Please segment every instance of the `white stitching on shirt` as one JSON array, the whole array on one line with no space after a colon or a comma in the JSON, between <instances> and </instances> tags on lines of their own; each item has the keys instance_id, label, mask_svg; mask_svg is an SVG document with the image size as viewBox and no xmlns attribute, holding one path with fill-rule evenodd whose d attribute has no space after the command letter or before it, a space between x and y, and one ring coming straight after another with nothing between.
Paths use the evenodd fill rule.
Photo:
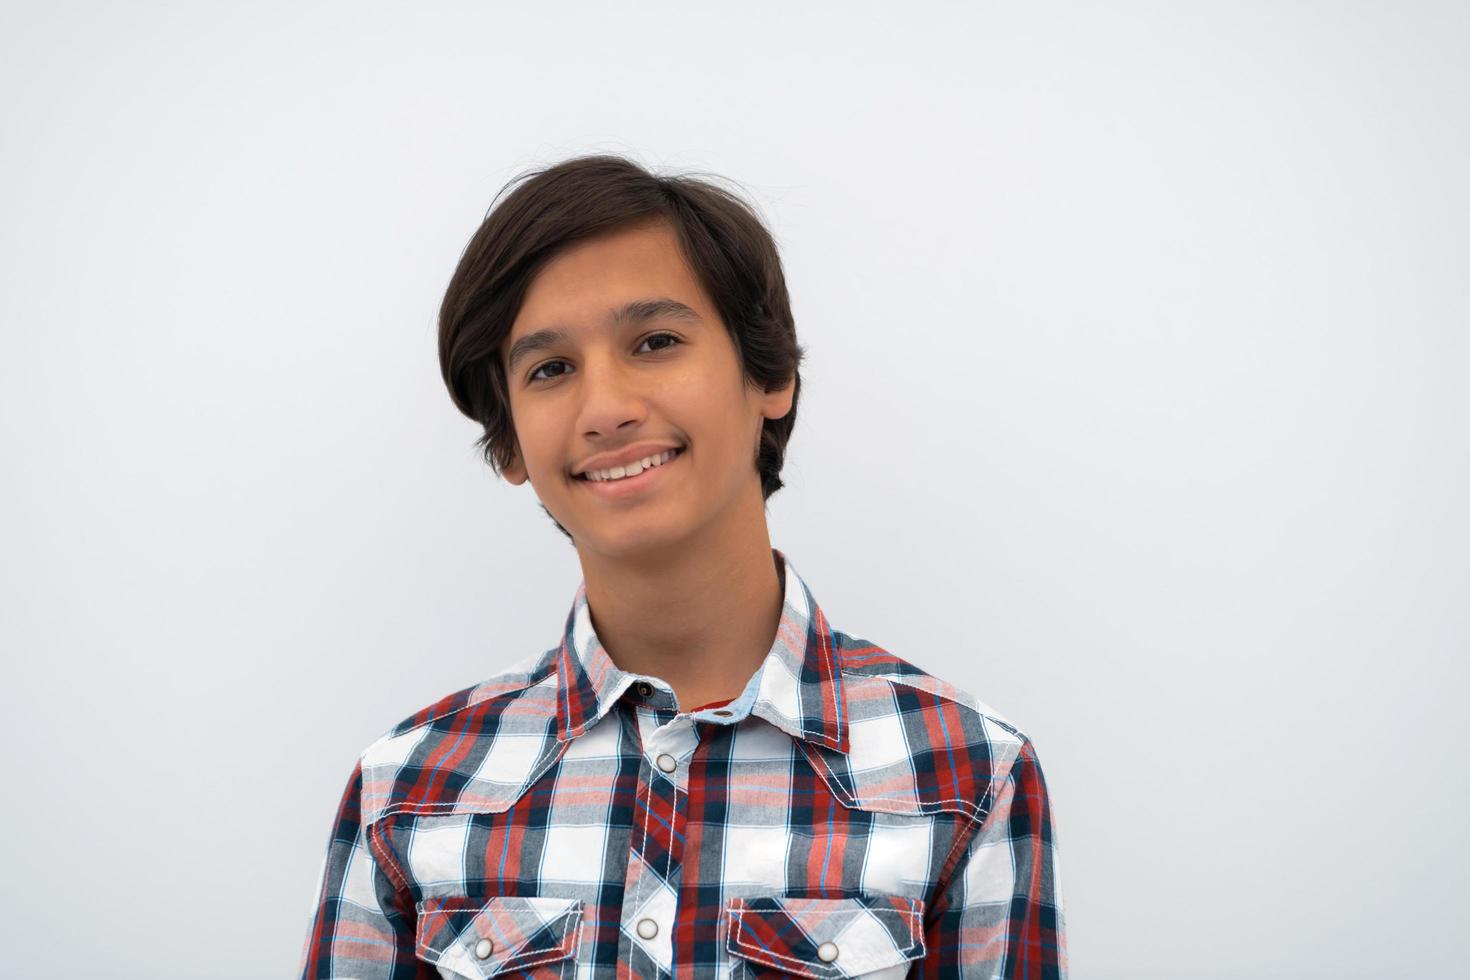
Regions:
<instances>
[{"instance_id":1,"label":"white stitching on shirt","mask_svg":"<svg viewBox=\"0 0 1470 980\"><path fill-rule=\"evenodd\" d=\"M368 846L369 853L380 865L395 886L396 890L408 895L412 893L406 875L401 867L388 839L386 826L375 822L364 827L364 836Z\"/></svg>"},{"instance_id":2,"label":"white stitching on shirt","mask_svg":"<svg viewBox=\"0 0 1470 980\"><path fill-rule=\"evenodd\" d=\"M810 965L798 959L783 956L768 949L759 949L754 946L742 942L740 937L743 926L743 916L745 909L741 908L735 910L736 929L734 940L737 947L768 955L778 960L786 960L808 969L801 969L793 971L805 976L822 978L823 974L810 972Z\"/></svg>"},{"instance_id":3,"label":"white stitching on shirt","mask_svg":"<svg viewBox=\"0 0 1470 980\"><path fill-rule=\"evenodd\" d=\"M971 817L963 832L956 835L956 841L947 854L945 860L940 866L937 883L940 888L947 887L948 883L953 880L953 871L947 881L943 876L950 862L962 847L968 847L975 839L984 821L989 819L993 806ZM997 795L996 782L1004 782L1010 779L1030 740L1022 735L1023 742L998 781L994 772L986 790L987 798L993 801Z\"/></svg>"},{"instance_id":4,"label":"white stitching on shirt","mask_svg":"<svg viewBox=\"0 0 1470 980\"><path fill-rule=\"evenodd\" d=\"M972 712L996 724L1016 736L1019 740L1028 741L1029 737L1025 732L1012 723L991 713L994 709L987 711L954 697L933 690L918 683L919 678L900 674L862 674L857 676L870 677L889 681L893 683L902 684L907 688L934 696ZM942 680L932 675L928 675L931 680Z\"/></svg>"},{"instance_id":5,"label":"white stitching on shirt","mask_svg":"<svg viewBox=\"0 0 1470 980\"><path fill-rule=\"evenodd\" d=\"M641 861L645 868L653 870L648 857L649 823L652 800L651 778L646 780L643 788L646 799L643 810L643 836L640 842ZM640 769L645 765L652 767L651 763L647 760L646 751L642 744L641 727L640 730Z\"/></svg>"},{"instance_id":6,"label":"white stitching on shirt","mask_svg":"<svg viewBox=\"0 0 1470 980\"><path fill-rule=\"evenodd\" d=\"M863 796L859 798L847 793L833 772L822 757L814 751L810 752L804 750L803 754L810 760L815 761L828 775L831 779L825 779L833 793L851 809L861 809L860 802L888 802L906 804L910 807L918 807L921 813L928 815L934 812L959 812L966 816L974 817L969 808L974 808L980 816L989 811L970 800L949 798L934 800L921 800L873 796ZM958 804L961 809L956 811L942 807L936 810L929 810L923 808L945 803Z\"/></svg>"},{"instance_id":7,"label":"white stitching on shirt","mask_svg":"<svg viewBox=\"0 0 1470 980\"><path fill-rule=\"evenodd\" d=\"M565 958L574 958L579 947L582 929L582 915L580 909L576 914L577 920L571 929L572 939L571 949L563 951L559 942L557 948L550 950L544 957L516 963L511 969L524 969L528 967ZM512 957L500 964L503 968L507 962L512 962L516 958ZM568 915L574 914L569 911Z\"/></svg>"},{"instance_id":8,"label":"white stitching on shirt","mask_svg":"<svg viewBox=\"0 0 1470 980\"><path fill-rule=\"evenodd\" d=\"M575 917L574 927L570 931L573 937L570 950L563 951L562 946L565 941L565 936L558 940L556 948L549 950L546 957L517 964L513 969L518 969L531 966L565 957L574 957L579 947L585 908L580 906L574 908L570 908L555 919L543 924L542 928L556 924L559 918ZM477 918L491 902L488 898L479 909L470 908L450 909L428 909L420 913L421 917L436 914L468 913ZM495 965L502 968L516 959L515 953ZM459 942L459 935L452 942Z\"/></svg>"},{"instance_id":9,"label":"white stitching on shirt","mask_svg":"<svg viewBox=\"0 0 1470 980\"><path fill-rule=\"evenodd\" d=\"M759 947L742 941L743 915L746 911L756 911L743 906L728 911L733 912L736 927L732 937L737 948L747 949L756 954L769 956L779 960L795 963L809 969L794 971L805 976L816 977L820 980L831 974L826 974L809 972L811 965L805 961L783 955L764 947ZM865 911L874 915L891 914L906 916L911 920L919 917L919 912L910 909L858 907L854 906L853 912ZM911 932L908 945L899 952L906 954L922 947L922 938L916 947Z\"/></svg>"},{"instance_id":10,"label":"white stitching on shirt","mask_svg":"<svg viewBox=\"0 0 1470 980\"><path fill-rule=\"evenodd\" d=\"M830 631L822 629L822 622L815 621L815 616L813 622L820 637L824 638L820 646L820 650L830 676L834 677L841 684L841 671L835 668L830 647L826 641L830 638ZM825 737L825 730L810 730L805 727L803 716L803 723L799 726L803 735ZM814 613L819 612L808 592L806 599L809 609ZM839 734L838 738L839 744L842 720L840 713L837 721ZM839 713L842 699L840 694L834 700L839 706Z\"/></svg>"},{"instance_id":11,"label":"white stitching on shirt","mask_svg":"<svg viewBox=\"0 0 1470 980\"><path fill-rule=\"evenodd\" d=\"M674 791L673 806L670 816L670 834L665 873L665 881L671 877L672 853L676 845L675 841L677 820L679 805L680 787L677 780L677 766L676 772L670 776ZM681 846L681 867L682 860L685 856Z\"/></svg>"},{"instance_id":12,"label":"white stitching on shirt","mask_svg":"<svg viewBox=\"0 0 1470 980\"><path fill-rule=\"evenodd\" d=\"M436 815L434 811L440 809L448 809L450 813L458 812L455 808L462 806L462 801L457 799L449 802L426 801L415 803L406 801L389 805L377 811L371 822L376 823L386 817L401 813ZM507 810L514 806L536 782L554 765L559 762L570 746L570 742L556 741L556 750L549 753L547 759L537 768L533 770L507 806ZM501 812L505 811L487 811L471 807L463 811L468 813ZM403 767L395 767L395 780L397 772Z\"/></svg>"}]
</instances>

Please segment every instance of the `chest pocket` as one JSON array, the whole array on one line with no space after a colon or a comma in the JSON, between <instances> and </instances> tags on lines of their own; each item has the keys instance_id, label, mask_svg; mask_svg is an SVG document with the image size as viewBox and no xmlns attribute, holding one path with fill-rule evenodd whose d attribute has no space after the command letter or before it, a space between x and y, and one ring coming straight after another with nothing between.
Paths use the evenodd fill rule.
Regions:
<instances>
[{"instance_id":1,"label":"chest pocket","mask_svg":"<svg viewBox=\"0 0 1470 980\"><path fill-rule=\"evenodd\" d=\"M827 899L766 896L729 899L724 910L728 952L735 956L734 980L789 975L817 978L867 977L899 980L907 975L912 961L925 956L923 927L924 901L888 895L866 895L856 897Z\"/></svg>"},{"instance_id":2,"label":"chest pocket","mask_svg":"<svg viewBox=\"0 0 1470 980\"><path fill-rule=\"evenodd\" d=\"M524 971L531 977L543 975L535 968L548 965L547 976L560 976L563 961L574 956L579 941L583 907L582 899L497 896L486 899L446 898L424 900L417 903L418 919L415 953L418 958L434 965L443 978L477 980Z\"/></svg>"}]
</instances>

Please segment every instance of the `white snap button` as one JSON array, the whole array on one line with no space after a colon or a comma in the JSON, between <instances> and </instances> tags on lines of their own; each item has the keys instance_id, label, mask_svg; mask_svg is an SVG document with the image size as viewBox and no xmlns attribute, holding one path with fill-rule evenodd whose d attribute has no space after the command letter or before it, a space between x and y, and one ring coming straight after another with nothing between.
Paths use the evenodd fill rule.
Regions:
<instances>
[{"instance_id":1,"label":"white snap button","mask_svg":"<svg viewBox=\"0 0 1470 980\"><path fill-rule=\"evenodd\" d=\"M821 944L818 948L817 952L818 958L825 962L831 962L837 959L839 952L838 947L833 943L829 941Z\"/></svg>"},{"instance_id":2,"label":"white snap button","mask_svg":"<svg viewBox=\"0 0 1470 980\"><path fill-rule=\"evenodd\" d=\"M658 930L658 926L656 922L649 918L644 918L639 920L636 926L637 933L641 938L648 939L654 938L657 934Z\"/></svg>"},{"instance_id":3,"label":"white snap button","mask_svg":"<svg viewBox=\"0 0 1470 980\"><path fill-rule=\"evenodd\" d=\"M492 941L488 939L482 938L477 943L474 950L476 957L483 960L488 958L492 953L494 949Z\"/></svg>"},{"instance_id":4,"label":"white snap button","mask_svg":"<svg viewBox=\"0 0 1470 980\"><path fill-rule=\"evenodd\" d=\"M656 763L661 770L667 773L675 771L677 767L677 761L670 754L662 753L657 756Z\"/></svg>"}]
</instances>

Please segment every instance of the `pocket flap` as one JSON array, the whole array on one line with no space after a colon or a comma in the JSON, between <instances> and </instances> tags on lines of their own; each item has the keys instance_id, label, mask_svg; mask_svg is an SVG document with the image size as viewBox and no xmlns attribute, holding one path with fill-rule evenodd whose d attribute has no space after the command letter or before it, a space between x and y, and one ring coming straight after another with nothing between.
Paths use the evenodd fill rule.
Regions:
<instances>
[{"instance_id":1,"label":"pocket flap","mask_svg":"<svg viewBox=\"0 0 1470 980\"><path fill-rule=\"evenodd\" d=\"M925 955L923 927L924 901L888 895L864 895L830 899L765 896L729 899L725 907L728 951L747 960L800 976L830 978L856 976L904 964Z\"/></svg>"},{"instance_id":2,"label":"pocket flap","mask_svg":"<svg viewBox=\"0 0 1470 980\"><path fill-rule=\"evenodd\" d=\"M510 971L572 957L579 941L583 904L581 899L530 896L526 897L496 896L485 899L450 897L419 901L416 952L418 958L471 980L482 980Z\"/></svg>"}]
</instances>

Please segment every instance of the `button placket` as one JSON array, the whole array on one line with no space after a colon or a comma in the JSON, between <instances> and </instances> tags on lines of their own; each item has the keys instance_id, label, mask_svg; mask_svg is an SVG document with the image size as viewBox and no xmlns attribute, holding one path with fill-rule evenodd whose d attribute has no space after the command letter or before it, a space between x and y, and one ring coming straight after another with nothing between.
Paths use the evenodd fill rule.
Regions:
<instances>
[{"instance_id":1,"label":"button placket","mask_svg":"<svg viewBox=\"0 0 1470 980\"><path fill-rule=\"evenodd\" d=\"M662 720L643 705L632 715L646 765L640 772L625 886L622 924L636 950L635 971L672 971L675 933L673 927L677 911L690 759L700 743L693 721L688 716Z\"/></svg>"},{"instance_id":2,"label":"button placket","mask_svg":"<svg viewBox=\"0 0 1470 980\"><path fill-rule=\"evenodd\" d=\"M699 737L693 721L687 717L677 719L649 732L645 746L646 755L652 768L660 775L677 785L681 791L685 789L688 776L688 761L699 745Z\"/></svg>"}]
</instances>

